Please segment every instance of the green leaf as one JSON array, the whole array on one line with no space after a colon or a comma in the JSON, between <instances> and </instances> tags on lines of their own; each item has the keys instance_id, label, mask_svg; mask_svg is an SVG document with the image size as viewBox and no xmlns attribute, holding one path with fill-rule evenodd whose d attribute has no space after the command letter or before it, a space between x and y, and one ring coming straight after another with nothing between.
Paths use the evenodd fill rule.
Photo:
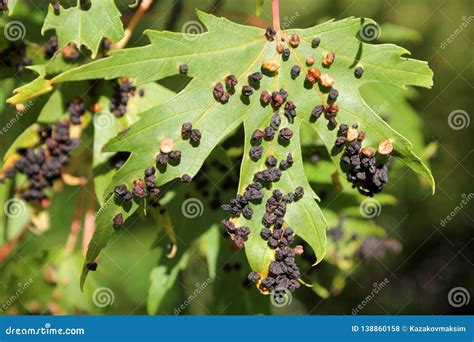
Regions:
<instances>
[{"instance_id":1,"label":"green leaf","mask_svg":"<svg viewBox=\"0 0 474 342\"><path fill-rule=\"evenodd\" d=\"M254 0L255 2L255 13L257 16L261 16L263 4L264 4L264 0Z\"/></svg>"},{"instance_id":2,"label":"green leaf","mask_svg":"<svg viewBox=\"0 0 474 342\"><path fill-rule=\"evenodd\" d=\"M304 74L294 80L290 76L290 70L295 64L306 70L305 59L312 55L319 64L328 52L336 52L336 61L326 72L334 77L340 94L338 101L339 108L338 123L357 123L367 134L366 144L376 146L383 140L389 139L393 141L396 156L415 171L434 183L430 172L412 150L410 142L392 129L369 107L360 94L362 85L374 83L391 84L401 88L411 85L432 87L432 73L426 63L404 57L408 51L391 44L373 45L360 42L358 32L365 20L351 18L339 21L331 21L308 29L287 31L300 35L301 41L298 48L293 48L288 62L283 62L275 47L276 42L267 42L261 29L236 24L229 21L199 12L198 15L209 31L199 35L179 33L147 31L151 45L114 52L110 57L63 73L52 79L50 83L100 78L111 79L127 75L138 85L176 75L180 64L188 64L191 81L186 88L167 102L143 113L140 120L124 133L111 140L105 147L105 152L132 151L131 156L123 167L117 172L105 193L108 199L98 215L98 229L90 245L86 262L93 261L113 233L112 217L120 211L126 219L143 204L136 201L125 207L110 195L117 184L127 184L130 188L134 180L142 178L144 169L154 163L162 138L171 138L174 142L174 149L182 151L182 161L177 165L170 165L158 175L158 185L162 185L184 174L195 175L211 151L241 124L245 126L245 150L241 168L240 193L252 180L253 172L264 169L263 160L255 163L249 159L250 136L255 129L268 126L273 111L271 106L262 107L259 101L260 90L274 91L283 88L288 91L290 100L296 104L298 116L292 124L282 114L282 127L290 127L295 132L289 148L285 148L275 140L263 143L265 157L271 153L282 159L291 151L295 161L293 166L283 173L281 180L273 185L288 193L298 186L303 186L306 194L302 199L289 205L285 221L311 246L319 262L325 253L325 220L316 202L317 197L311 189L304 173L300 145L300 129L302 123L308 123L312 107L326 102L327 92L317 87L304 87ZM254 207L253 220L238 219L238 223L251 226L252 232L246 244L246 252L252 269L264 273L272 257L272 252L258 236L263 205ZM280 62L280 68L275 75L263 78L258 89L248 101L239 97L241 89L250 74L260 70L263 60L273 57ZM212 94L214 84L232 73L240 80L235 93L226 104L217 103ZM330 153L336 138L336 130L329 130L322 118L312 125ZM192 122L194 127L201 130L203 137L198 147L181 138L180 127L183 122ZM359 65L365 69L364 77L357 79L354 75L354 68ZM316 36L321 37L321 46L315 50L311 46L311 41ZM339 166L338 156L333 155L333 161ZM266 199L271 191L265 190Z\"/></svg>"},{"instance_id":3,"label":"green leaf","mask_svg":"<svg viewBox=\"0 0 474 342\"><path fill-rule=\"evenodd\" d=\"M154 246L171 251L158 267L152 271L148 302L148 314L156 314L167 292L173 286L180 271L185 269L191 256L195 259L199 258L196 250L203 247L207 252L208 265L202 269L208 273L210 280L214 280L216 275L217 261L219 250L219 230L214 220L219 220L222 213L214 213L205 199L199 196L197 192L187 186L180 186L176 191L170 191L160 202L163 206L159 208L150 208L150 214L155 220L160 232ZM166 246L170 243L174 245L171 250ZM200 266L205 264L199 261Z\"/></svg>"},{"instance_id":4,"label":"green leaf","mask_svg":"<svg viewBox=\"0 0 474 342\"><path fill-rule=\"evenodd\" d=\"M69 43L73 43L80 48L83 44L92 51L92 59L96 56L101 42L104 37L117 41L123 37L124 31L122 23L120 19L121 15L113 0L90 0L90 8L83 10L78 6L65 9L61 7L58 16L54 12L53 4L49 6L48 13L42 29L42 34L49 30L54 29L58 36L59 42L59 46L64 46Z\"/></svg>"},{"instance_id":5,"label":"green leaf","mask_svg":"<svg viewBox=\"0 0 474 342\"><path fill-rule=\"evenodd\" d=\"M138 120L139 111L144 111L165 102L175 94L175 93L156 83L142 85L135 95L130 97L127 107L127 115L118 119L108 110L110 103L109 97L103 96L99 99L98 103L103 110L95 114L93 119L94 127L93 160L92 165L94 169L94 186L100 204L103 205L104 192L113 177L114 171L107 161L114 153L104 152L103 148L108 141L114 137L121 131L127 129ZM139 97L138 91L144 91L144 96Z\"/></svg>"},{"instance_id":6,"label":"green leaf","mask_svg":"<svg viewBox=\"0 0 474 342\"><path fill-rule=\"evenodd\" d=\"M303 46L295 50L294 55L297 62L302 66L306 56L312 53L309 45L313 36L321 37L321 54L316 60L323 57L327 52L336 52L336 61L328 71L336 81L335 86L341 95L337 102L340 109L338 116L338 123L359 123L359 128L368 133L364 145L377 147L380 141L391 139L395 150L394 154L405 164L421 176L426 178L434 191L434 180L430 171L413 151L411 143L387 124L369 107L360 94L360 89L363 85L372 83L387 84L402 88L411 85L426 87L432 87L432 73L426 62L409 59L401 56L410 53L404 49L391 44L384 44L374 45L362 43L355 38L361 23L355 19L347 19L336 22L329 22L307 30L289 30L303 37ZM318 120L313 126L323 141L329 152L332 148L336 137L336 130L329 131L324 120ZM320 93L318 89L314 88L305 96L317 96L321 105L325 100L325 95ZM361 79L356 79L353 74L353 69L357 66L362 66L365 72ZM339 156L333 156L334 162L338 165ZM304 108L304 113L310 111L309 106Z\"/></svg>"},{"instance_id":7,"label":"green leaf","mask_svg":"<svg viewBox=\"0 0 474 342\"><path fill-rule=\"evenodd\" d=\"M423 127L423 123L418 114L409 103L407 99L413 99L417 95L415 90L411 88L407 89L401 89L391 85L385 84L367 84L360 89L363 97L369 106L387 121L391 127L408 138L413 145L413 151L422 158L426 147L422 133ZM422 159L425 163L428 161Z\"/></svg>"},{"instance_id":8,"label":"green leaf","mask_svg":"<svg viewBox=\"0 0 474 342\"><path fill-rule=\"evenodd\" d=\"M43 94L50 92L53 88L49 80L45 79L45 72L46 74L45 66L41 65L31 66L26 68L34 71L38 73L39 75L35 80L29 83L14 90L14 96L10 97L7 101L8 103L13 104L25 103L25 101L35 98Z\"/></svg>"},{"instance_id":9,"label":"green leaf","mask_svg":"<svg viewBox=\"0 0 474 342\"><path fill-rule=\"evenodd\" d=\"M151 281L148 296L147 302L147 306L148 314L151 315L156 314L168 290L172 288L180 271L186 268L190 255L190 253L185 253L182 257L178 263L170 270L165 266L158 266L154 268L150 275L150 279Z\"/></svg>"},{"instance_id":10,"label":"green leaf","mask_svg":"<svg viewBox=\"0 0 474 342\"><path fill-rule=\"evenodd\" d=\"M208 266L209 273L209 277L211 280L215 280L217 273L217 264L219 252L220 244L220 239L221 235L220 234L218 225L213 225L209 230L202 238L200 242L200 248L203 252L206 257Z\"/></svg>"},{"instance_id":11,"label":"green leaf","mask_svg":"<svg viewBox=\"0 0 474 342\"><path fill-rule=\"evenodd\" d=\"M16 5L17 5L17 0L9 0L8 2L8 6L9 16L12 15Z\"/></svg>"},{"instance_id":12,"label":"green leaf","mask_svg":"<svg viewBox=\"0 0 474 342\"><path fill-rule=\"evenodd\" d=\"M384 42L400 43L405 42L419 42L422 40L422 36L420 32L410 28L390 23L384 23L381 27L381 34L379 39Z\"/></svg>"}]
</instances>

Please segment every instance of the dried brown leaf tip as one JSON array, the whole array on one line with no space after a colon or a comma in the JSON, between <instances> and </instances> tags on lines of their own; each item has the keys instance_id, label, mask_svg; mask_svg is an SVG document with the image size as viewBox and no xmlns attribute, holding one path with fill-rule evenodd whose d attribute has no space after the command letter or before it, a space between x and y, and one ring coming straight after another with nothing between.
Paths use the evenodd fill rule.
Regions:
<instances>
[{"instance_id":1,"label":"dried brown leaf tip","mask_svg":"<svg viewBox=\"0 0 474 342\"><path fill-rule=\"evenodd\" d=\"M379 143L378 149L378 153L384 155L390 154L393 150L393 144L390 138L385 140Z\"/></svg>"}]
</instances>

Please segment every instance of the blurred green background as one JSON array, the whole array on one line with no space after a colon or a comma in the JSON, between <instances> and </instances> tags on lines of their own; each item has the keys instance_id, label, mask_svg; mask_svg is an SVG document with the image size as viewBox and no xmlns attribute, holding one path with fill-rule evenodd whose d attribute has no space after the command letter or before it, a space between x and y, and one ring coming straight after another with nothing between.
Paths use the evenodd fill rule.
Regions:
<instances>
[{"instance_id":1,"label":"blurred green background","mask_svg":"<svg viewBox=\"0 0 474 342\"><path fill-rule=\"evenodd\" d=\"M385 239L399 241L401 251L363 261L356 259L351 266L320 289L305 288L297 291L290 306L277 308L268 305L268 298L258 294L254 288L246 289L241 284L249 270L243 252L237 253L226 249L217 227L213 227L200 241L196 250L191 255L186 271L178 275L172 291L167 292L158 314L172 314L185 302L183 314L245 314L250 313L299 314L351 314L372 292L375 285L387 280L387 285L364 305L358 314L463 314L472 313L474 299L462 306L450 305L448 295L453 288L462 287L474 296L474 218L472 201L457 209L464 198L473 192L474 157L473 152L473 125L468 124L473 111L474 59L474 3L470 0L445 1L439 0L406 0L392 1L362 0L354 1L344 0L290 1L280 0L281 24L286 28L305 28L333 18L342 19L349 16L369 17L381 24L380 42L393 42L408 49L414 58L427 61L434 72L434 85L432 89L415 89L405 94L408 100L395 101L404 112L408 111L422 119L405 127L404 120L397 120L397 106L387 105L390 124L400 131L407 129L416 149L427 158L437 184L435 196L412 172L395 163L386 192L397 198L397 204L384 206L375 221L388 232ZM77 201L85 201L75 189L67 187L52 204L51 225L46 233L30 233L0 266L0 295L8 299L19 282L24 283L31 277L33 281L23 295L8 308L7 313L73 313L145 314L150 280L156 289L170 287L156 266L166 248L150 250L158 232L148 219L142 220L110 243L102 257L100 270L89 279L84 293L80 293L77 281L82 261L81 253L69 255L63 250L72 222ZM196 20L195 8L220 15L240 23L265 27L271 24L271 1L168 1L157 0L139 23L129 46L145 45L148 40L141 34L145 28L180 31L189 20ZM40 8L28 17L31 27L38 27L28 39L40 41L39 31L48 1L35 1ZM102 308L91 300L94 290L100 287L112 289L113 305ZM212 267L206 264L210 244L218 239L222 245L217 264ZM129 1L119 0L125 23L134 11L128 8ZM465 120L460 127L450 124L449 115L454 112ZM0 91L0 110L13 87L4 86ZM214 269L220 281L207 282L207 269ZM309 272L324 274L329 266L323 263ZM22 118L21 124L14 128L20 131L30 124L29 118ZM386 94L390 101L398 95L387 88ZM455 210L452 220L442 223L443 219ZM9 120L3 114L0 118L1 127ZM7 141L1 140L3 153L8 149ZM201 286L205 288L199 295L191 298ZM331 202L322 200L322 209ZM234 146L229 141L225 147Z\"/></svg>"}]
</instances>

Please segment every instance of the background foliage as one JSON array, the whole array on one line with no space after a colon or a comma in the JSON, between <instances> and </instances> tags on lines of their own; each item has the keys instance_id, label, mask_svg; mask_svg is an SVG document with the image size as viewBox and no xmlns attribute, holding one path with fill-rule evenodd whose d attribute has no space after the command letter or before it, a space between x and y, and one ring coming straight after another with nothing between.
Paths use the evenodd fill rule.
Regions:
<instances>
[{"instance_id":1,"label":"background foliage","mask_svg":"<svg viewBox=\"0 0 474 342\"><path fill-rule=\"evenodd\" d=\"M403 91L387 86L382 89L366 86L362 92L369 105L381 111L392 126L413 141L415 151L429 161L437 183L438 193L431 198L429 186L395 161L385 194L377 198L382 206L380 214L373 221L360 216L360 198L351 191L336 193L330 179L333 170L322 149L314 145L310 132L303 133L306 175L322 200L321 205L329 225L327 258L317 268L311 268L311 257L301 268L314 287L298 291L289 307L276 308L252 287L245 287L244 280L249 269L244 253L230 249L228 240L223 239L218 222L225 216L214 204L234 196L237 185L243 131L239 131L216 150L191 188L176 184L166 203L177 237L186 238L174 259L168 259L168 236L157 226L166 226L166 216L135 217L122 233L111 240L101 258L99 271L90 276L82 293L78 281L82 266L81 234L75 249L69 249L67 243L77 206L83 208L80 215L97 208L91 186L83 188L66 186L54 199L50 209L50 224L43 224L45 218L32 213L40 230L25 229L29 216L8 220L0 214L2 255L0 292L6 303L20 285L32 279L25 292L7 308L7 313L210 314L296 313L301 314L350 314L372 292L374 283L380 284L388 278L388 284L375 298L366 303L360 313L462 313L470 307L453 308L447 300L449 289L459 286L472 290L472 216L468 207L462 208L448 224L440 223L472 190L472 139L468 138L472 128L454 129L449 125L448 115L455 110L471 111L472 107L473 61L464 48L472 45L472 24L455 34L462 23L470 18L472 6L467 0L450 3L417 0L400 2L395 5L376 1L303 1L281 4L282 27L308 27L333 17L340 19L352 15L373 18L383 26L380 41L397 43L411 51L414 57L428 61L435 74L433 90L411 89ZM272 21L268 1L263 3L260 17L255 16L255 2L205 1L157 1L140 21L128 46L138 46L148 44L142 33L147 28L181 31L196 20L194 8L224 16L236 22L265 27ZM47 11L47 3L18 2L13 17L0 17L0 27L14 19L23 22L26 28L26 40L41 45L48 40L39 34ZM160 95L133 99L130 104L131 120L140 112L165 100L188 83L184 77L155 84L144 85L145 93ZM5 128L16 111L4 103L15 88L35 78L35 72L26 72L12 76L7 69L0 72L0 126ZM38 116L45 122L55 121L59 117L48 117L42 103L36 102L0 139L2 156L16 137L28 128ZM202 215L191 220L183 216L181 205L187 198L198 198L203 205ZM88 84L73 83L64 85L49 101L65 102ZM364 261L360 260L360 245L368 235L380 238L376 246L385 246L382 251L372 249L372 257ZM91 170L81 166L88 153L80 149L75 152L71 167L73 174L89 177ZM126 23L134 10L127 7L128 1L116 1ZM104 132L88 146L100 147L111 132ZM110 177L104 172L102 181L95 184L95 191L100 193ZM8 197L8 187L0 186L0 203ZM64 70L72 66L59 62L48 67ZM41 54L33 54L36 64L41 63ZM106 89L102 102L107 106L109 96ZM100 167L102 160L93 160L94 167ZM445 40L454 33L456 37L449 43Z\"/></svg>"}]
</instances>

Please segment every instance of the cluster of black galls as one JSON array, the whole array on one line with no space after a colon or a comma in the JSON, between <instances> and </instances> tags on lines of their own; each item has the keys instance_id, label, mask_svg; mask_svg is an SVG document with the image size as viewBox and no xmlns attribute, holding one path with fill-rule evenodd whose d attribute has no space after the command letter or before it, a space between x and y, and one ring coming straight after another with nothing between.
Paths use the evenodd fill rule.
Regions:
<instances>
[{"instance_id":1,"label":"cluster of black galls","mask_svg":"<svg viewBox=\"0 0 474 342\"><path fill-rule=\"evenodd\" d=\"M388 170L385 164L377 162L376 155L369 155L362 150L362 142L365 135L359 133L358 138L349 142L344 139L348 129L348 125L341 125L339 131L340 136L336 141L336 149L345 146L340 161L341 168L346 173L347 179L360 193L367 196L371 196L382 191L384 186L388 181ZM358 127L355 124L353 128Z\"/></svg>"},{"instance_id":2,"label":"cluster of black galls","mask_svg":"<svg viewBox=\"0 0 474 342\"><path fill-rule=\"evenodd\" d=\"M49 40L45 46L44 50L44 54L46 59L51 59L55 54L58 50L59 46L58 38L57 35L52 35Z\"/></svg>"},{"instance_id":3,"label":"cluster of black galls","mask_svg":"<svg viewBox=\"0 0 474 342\"><path fill-rule=\"evenodd\" d=\"M155 177L156 169L153 165L144 170L144 179L138 179L134 180L132 190L130 191L125 184L120 185L115 187L114 194L125 201L132 201L132 199L142 200L148 196L150 197L149 205L156 205L156 198L160 193L160 189L156 185L156 175ZM114 227L119 228L123 225L124 221L123 216L120 212L114 216L113 221Z\"/></svg>"},{"instance_id":4,"label":"cluster of black galls","mask_svg":"<svg viewBox=\"0 0 474 342\"><path fill-rule=\"evenodd\" d=\"M127 110L127 107L130 97L134 95L137 87L132 86L131 82L127 78L123 78L114 84L114 93L111 100L109 108L112 113L118 118L119 118L126 114ZM139 94L142 95L142 93Z\"/></svg>"},{"instance_id":5,"label":"cluster of black galls","mask_svg":"<svg viewBox=\"0 0 474 342\"><path fill-rule=\"evenodd\" d=\"M235 246L239 249L243 248L244 244L247 239L249 234L250 234L250 228L246 226L236 227L232 222L228 220L224 220L223 223L225 225L227 233L231 236L232 239Z\"/></svg>"},{"instance_id":6,"label":"cluster of black galls","mask_svg":"<svg viewBox=\"0 0 474 342\"><path fill-rule=\"evenodd\" d=\"M26 55L26 46L23 42L17 43L11 42L6 49L0 51L0 66L4 65L10 68L15 68L16 72L21 72L28 66L32 65L32 59Z\"/></svg>"},{"instance_id":7,"label":"cluster of black galls","mask_svg":"<svg viewBox=\"0 0 474 342\"><path fill-rule=\"evenodd\" d=\"M81 98L77 97L75 98L69 102L67 111L68 111L70 118L70 122L74 125L80 125L81 123L81 116L85 115L86 109L86 105L85 101Z\"/></svg>"},{"instance_id":8,"label":"cluster of black galls","mask_svg":"<svg viewBox=\"0 0 474 342\"><path fill-rule=\"evenodd\" d=\"M8 9L8 0L0 0L0 13L1 15L3 11L7 11Z\"/></svg>"},{"instance_id":9,"label":"cluster of black galls","mask_svg":"<svg viewBox=\"0 0 474 342\"><path fill-rule=\"evenodd\" d=\"M266 240L269 247L275 250L275 260L270 263L268 276L261 281L261 286L272 293L276 302L281 303L284 299L284 295L286 291L294 292L300 285L297 279L301 277L301 272L296 264L295 259L296 251L289 246L295 241L293 230L290 227L284 228L284 219L287 204L299 199L303 197L304 191L302 187L297 187L294 192L284 195L281 191L277 189L273 191L272 196L266 201L266 211L262 220L264 226L260 233L261 237ZM256 282L260 279L260 275L255 272L251 272L247 278L251 281ZM297 249L301 252L301 246Z\"/></svg>"},{"instance_id":10,"label":"cluster of black galls","mask_svg":"<svg viewBox=\"0 0 474 342\"><path fill-rule=\"evenodd\" d=\"M27 201L39 204L48 198L44 191L52 186L55 180L61 178L62 172L62 167L68 162L70 152L78 145L79 141L70 137L69 126L68 122L59 122L38 130L41 146L34 148L20 148L16 151L22 156L15 163L13 168L7 171L7 176L13 177L16 172L24 174L28 177L27 187L21 191L20 197Z\"/></svg>"},{"instance_id":11,"label":"cluster of black galls","mask_svg":"<svg viewBox=\"0 0 474 342\"><path fill-rule=\"evenodd\" d=\"M320 118L323 113L325 118L328 122L328 128L332 129L337 126L337 122L336 118L339 111L339 107L335 103L340 93L333 87L329 92L326 105L318 105L313 108L310 119L311 121L315 121Z\"/></svg>"}]
</instances>

